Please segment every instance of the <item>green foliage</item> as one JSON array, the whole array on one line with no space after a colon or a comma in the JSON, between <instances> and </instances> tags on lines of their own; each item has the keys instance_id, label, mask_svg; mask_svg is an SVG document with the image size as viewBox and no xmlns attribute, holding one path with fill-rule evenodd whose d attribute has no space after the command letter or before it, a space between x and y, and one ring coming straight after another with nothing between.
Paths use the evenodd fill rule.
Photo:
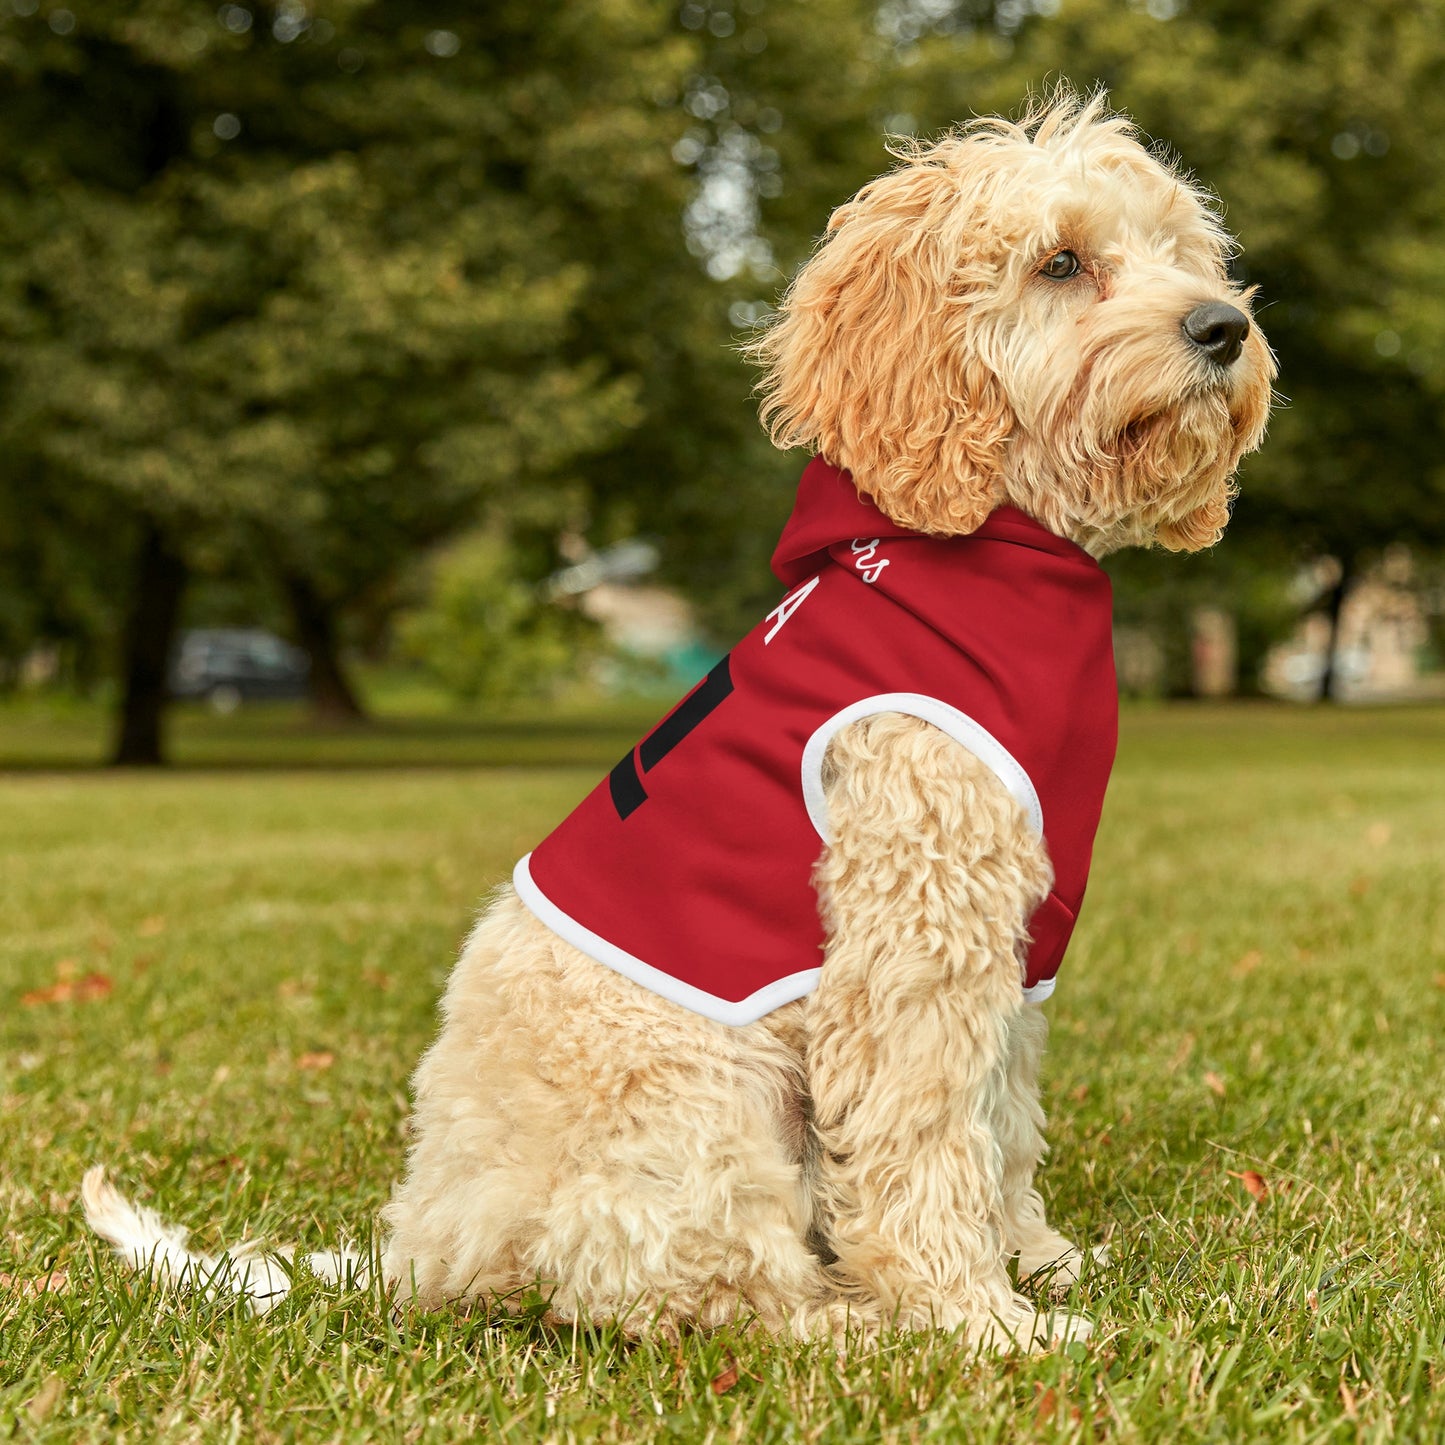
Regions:
<instances>
[{"instance_id":1,"label":"green foliage","mask_svg":"<svg viewBox=\"0 0 1445 1445\"><path fill-rule=\"evenodd\" d=\"M398 617L398 636L404 653L423 667L457 700L495 702L550 695L563 682L575 677L596 647L595 631L575 609L566 610L541 598L537 587L518 575L514 551L502 534L494 531L473 533L450 546L431 563L426 601Z\"/></svg>"},{"instance_id":2,"label":"green foliage","mask_svg":"<svg viewBox=\"0 0 1445 1445\"><path fill-rule=\"evenodd\" d=\"M643 214L675 199L648 182L666 148L666 118L639 132L640 94L686 58L647 6L567 4L548 17L489 6L451 32L422 26L405 3L329 6L297 34L262 13L238 34L232 8L153 2L93 5L63 39L39 16L6 18L0 61L16 94L0 128L0 204L11 244L0 267L0 366L8 380L0 436L32 462L45 488L94 487L165 521L200 553L256 547L342 601L385 582L414 550L469 519L481 498L556 480L572 461L638 423L637 383L587 346L576 319L591 273L576 255L564 167L576 163L578 134L642 158L637 164L589 162ZM620 49L634 51L625 75L609 64Z\"/></svg>"},{"instance_id":3,"label":"green foliage","mask_svg":"<svg viewBox=\"0 0 1445 1445\"><path fill-rule=\"evenodd\" d=\"M553 719L470 734L471 756L496 768L417 766L459 757L456 726L393 746L396 766L293 771L295 737L277 736L260 773L217 768L153 779L51 774L0 782L0 1199L0 1433L25 1441L517 1441L1113 1441L1119 1444L1440 1440L1445 1433L1445 1259L1438 1044L1445 1026L1439 860L1445 847L1445 803L1438 786L1441 709L1319 712L1238 708L1126 710L1117 769L1081 923L1055 999L1044 1086L1052 1151L1042 1177L1053 1218L1069 1235L1113 1247L1076 1302L1100 1322L1095 1340L1064 1355L979 1362L952 1336L913 1337L861 1358L730 1331L670 1347L455 1310L395 1314L370 1290L331 1290L310 1279L263 1321L230 1306L152 1292L86 1239L74 1202L82 1169L105 1159L139 1200L190 1226L203 1250L249 1235L323 1249L347 1235L365 1245L405 1156L406 1077L436 1029L436 999L480 898L635 739L643 719L578 726L559 750ZM59 973L110 978L110 994L20 1004L21 995L55 989ZM323 766L386 740L303 739ZM1257 1202L1234 1176L1250 1169L1271 1186Z\"/></svg>"},{"instance_id":4,"label":"green foliage","mask_svg":"<svg viewBox=\"0 0 1445 1445\"><path fill-rule=\"evenodd\" d=\"M1101 84L1226 198L1288 397L1264 453L1249 463L1233 536L1278 573L1321 551L1363 560L1390 540L1445 548L1445 264L1437 241L1445 203L1445 0L1333 0L1011 3L964 0L518 0L426 10L400 0L213 6L209 0L96 0L72 11L8 4L0 16L0 452L0 652L15 656L33 637L74 638L101 657L124 592L125 549L151 518L203 573L305 575L324 602L381 631L411 559L484 516L504 516L530 571L542 571L564 526L600 544L640 532L664 538L664 575L700 600L703 620L726 642L775 590L765 560L790 502L800 459L776 455L760 434L736 342L775 297L837 203L886 165L883 129L931 131L978 111L1010 108L1056 75Z\"/></svg>"}]
</instances>

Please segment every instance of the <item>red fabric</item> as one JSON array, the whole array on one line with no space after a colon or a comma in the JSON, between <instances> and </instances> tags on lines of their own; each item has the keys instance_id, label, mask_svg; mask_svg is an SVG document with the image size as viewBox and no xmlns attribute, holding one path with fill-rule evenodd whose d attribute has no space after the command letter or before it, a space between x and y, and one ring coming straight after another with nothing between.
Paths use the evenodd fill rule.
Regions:
<instances>
[{"instance_id":1,"label":"red fabric","mask_svg":"<svg viewBox=\"0 0 1445 1445\"><path fill-rule=\"evenodd\" d=\"M606 945L583 944L595 957L710 1015L741 1023L815 987L824 936L810 877L823 845L805 807L801 774L804 747L815 731L846 707L882 694L922 694L968 715L1021 763L1036 790L1056 879L1053 893L1031 920L1026 987L1054 978L1084 894L1092 845L1115 749L1117 717L1109 579L1086 553L1013 508L1001 508L972 536L933 539L896 526L857 493L848 475L817 459L807 468L772 566L790 594L518 867L519 892L554 927L560 914Z\"/></svg>"}]
</instances>

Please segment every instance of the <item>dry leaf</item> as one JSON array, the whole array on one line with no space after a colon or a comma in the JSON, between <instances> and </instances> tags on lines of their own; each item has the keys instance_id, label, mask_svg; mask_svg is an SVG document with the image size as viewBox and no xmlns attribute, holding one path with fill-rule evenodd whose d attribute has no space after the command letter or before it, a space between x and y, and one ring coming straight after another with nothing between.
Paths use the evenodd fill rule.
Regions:
<instances>
[{"instance_id":1,"label":"dry leaf","mask_svg":"<svg viewBox=\"0 0 1445 1445\"><path fill-rule=\"evenodd\" d=\"M1207 1087L1219 1097L1224 1098L1226 1094L1226 1085L1224 1080L1217 1072L1209 1071L1203 1075L1203 1081Z\"/></svg>"},{"instance_id":2,"label":"dry leaf","mask_svg":"<svg viewBox=\"0 0 1445 1445\"><path fill-rule=\"evenodd\" d=\"M1190 1058L1195 1046L1195 1036L1191 1033L1185 1033L1174 1055L1167 1065L1168 1072L1172 1073L1177 1071Z\"/></svg>"},{"instance_id":3,"label":"dry leaf","mask_svg":"<svg viewBox=\"0 0 1445 1445\"><path fill-rule=\"evenodd\" d=\"M730 1357L728 1367L711 1380L711 1389L714 1394L719 1396L726 1393L737 1385L739 1377L739 1373L736 1361Z\"/></svg>"},{"instance_id":4,"label":"dry leaf","mask_svg":"<svg viewBox=\"0 0 1445 1445\"><path fill-rule=\"evenodd\" d=\"M362 971L361 976L363 982L383 992L389 991L393 985L393 980L391 975L383 970L368 968Z\"/></svg>"},{"instance_id":5,"label":"dry leaf","mask_svg":"<svg viewBox=\"0 0 1445 1445\"><path fill-rule=\"evenodd\" d=\"M1035 1414L1035 1424L1041 1427L1052 1424L1055 1418L1057 1409L1057 1394L1053 1388L1043 1388L1037 1399Z\"/></svg>"},{"instance_id":6,"label":"dry leaf","mask_svg":"<svg viewBox=\"0 0 1445 1445\"><path fill-rule=\"evenodd\" d=\"M66 980L45 988L29 991L21 995L20 1003L23 1007L30 1007L50 1003L67 1001L73 994L73 985Z\"/></svg>"},{"instance_id":7,"label":"dry leaf","mask_svg":"<svg viewBox=\"0 0 1445 1445\"><path fill-rule=\"evenodd\" d=\"M1255 1170L1245 1170L1240 1172L1228 1171L1230 1177L1237 1179L1251 1196L1256 1200L1263 1200L1269 1192L1269 1183Z\"/></svg>"},{"instance_id":8,"label":"dry leaf","mask_svg":"<svg viewBox=\"0 0 1445 1445\"><path fill-rule=\"evenodd\" d=\"M1437 972L1433 978L1433 982L1434 986L1441 989L1445 989L1445 972Z\"/></svg>"},{"instance_id":9,"label":"dry leaf","mask_svg":"<svg viewBox=\"0 0 1445 1445\"><path fill-rule=\"evenodd\" d=\"M295 1060L295 1067L300 1070L317 1071L322 1071L330 1068L335 1061L334 1054L329 1051L315 1051L302 1054Z\"/></svg>"},{"instance_id":10,"label":"dry leaf","mask_svg":"<svg viewBox=\"0 0 1445 1445\"><path fill-rule=\"evenodd\" d=\"M81 978L63 978L48 987L27 992L20 997L22 1006L31 1007L45 1004L75 1001L91 1001L106 997L113 991L113 983L109 976L98 973L91 973Z\"/></svg>"},{"instance_id":11,"label":"dry leaf","mask_svg":"<svg viewBox=\"0 0 1445 1445\"><path fill-rule=\"evenodd\" d=\"M142 937L156 937L165 931L166 921L164 917L158 915L145 918L139 924L137 928L138 935Z\"/></svg>"},{"instance_id":12,"label":"dry leaf","mask_svg":"<svg viewBox=\"0 0 1445 1445\"><path fill-rule=\"evenodd\" d=\"M34 1423L41 1423L49 1417L64 1394L64 1382L58 1374L50 1374L35 1395L28 1403L27 1412Z\"/></svg>"},{"instance_id":13,"label":"dry leaf","mask_svg":"<svg viewBox=\"0 0 1445 1445\"><path fill-rule=\"evenodd\" d=\"M1373 847L1382 847L1389 842L1392 834L1391 824L1382 821L1373 824L1365 831L1365 838L1368 844Z\"/></svg>"},{"instance_id":14,"label":"dry leaf","mask_svg":"<svg viewBox=\"0 0 1445 1445\"><path fill-rule=\"evenodd\" d=\"M1070 1092L1070 1098L1076 1102L1081 1103L1087 1099L1089 1091L1089 1085L1083 1082Z\"/></svg>"},{"instance_id":15,"label":"dry leaf","mask_svg":"<svg viewBox=\"0 0 1445 1445\"><path fill-rule=\"evenodd\" d=\"M67 1292L69 1288L69 1281L66 1269L62 1268L41 1276L27 1277L0 1272L0 1290L15 1289L22 1297L33 1298L46 1294L57 1294Z\"/></svg>"},{"instance_id":16,"label":"dry leaf","mask_svg":"<svg viewBox=\"0 0 1445 1445\"><path fill-rule=\"evenodd\" d=\"M1260 966L1263 961L1263 953L1257 949L1250 949L1233 965L1232 972L1236 977L1243 977L1247 976Z\"/></svg>"}]
</instances>

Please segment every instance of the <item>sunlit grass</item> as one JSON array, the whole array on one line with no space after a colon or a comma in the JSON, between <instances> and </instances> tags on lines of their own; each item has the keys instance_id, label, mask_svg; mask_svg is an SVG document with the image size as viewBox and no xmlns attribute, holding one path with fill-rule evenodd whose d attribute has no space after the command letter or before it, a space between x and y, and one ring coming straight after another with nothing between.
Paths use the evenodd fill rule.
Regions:
<instances>
[{"instance_id":1,"label":"sunlit grass","mask_svg":"<svg viewBox=\"0 0 1445 1445\"><path fill-rule=\"evenodd\" d=\"M406 1074L432 1031L434 1002L460 938L483 895L645 725L646 711L486 724L397 724L387 747L319 736L278 714L270 731L197 719L192 761L271 763L265 770L193 770L157 777L43 771L0 779L0 1436L56 1440L873 1439L1204 1441L1445 1439L1445 1087L1445 713L1236 708L1129 712L1085 915L1055 1001L1046 1091L1054 1150L1045 1185L1060 1227L1114 1250L1079 1293L1100 1331L1089 1347L1034 1360L976 1362L952 1339L905 1339L840 1364L831 1352L731 1337L689 1340L680 1352L451 1312L397 1320L367 1291L334 1292L308 1280L269 1318L152 1292L88 1244L74 1206L85 1165L105 1159L135 1195L191 1226L207 1248L251 1231L316 1247L368 1231L403 1158ZM6 755L24 750L0 716ZM300 759L353 766L291 771Z\"/></svg>"}]
</instances>

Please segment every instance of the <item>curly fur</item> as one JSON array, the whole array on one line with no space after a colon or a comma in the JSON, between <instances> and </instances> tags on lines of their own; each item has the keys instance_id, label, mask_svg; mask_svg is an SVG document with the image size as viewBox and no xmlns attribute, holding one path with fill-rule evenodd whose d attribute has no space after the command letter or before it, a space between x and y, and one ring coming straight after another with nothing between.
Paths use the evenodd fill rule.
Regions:
<instances>
[{"instance_id":1,"label":"curly fur","mask_svg":"<svg viewBox=\"0 0 1445 1445\"><path fill-rule=\"evenodd\" d=\"M1165 161L1144 151L1126 119L1108 113L1102 95L1084 103L1063 91L1016 123L982 118L930 145L910 143L900 149L903 162L835 212L824 240L789 288L775 322L749 349L764 368L763 415L776 445L810 447L846 469L889 516L921 531L970 533L999 505L1009 501L1097 553L1150 541L1187 550L1213 545L1227 523L1233 471L1264 434L1274 360L1256 327L1226 383L1180 340L1180 321L1196 304L1223 299L1247 312L1249 297L1224 276L1231 244L1209 199ZM1084 263L1077 279L1061 284L1039 275L1039 261L1064 248Z\"/></svg>"},{"instance_id":2,"label":"curly fur","mask_svg":"<svg viewBox=\"0 0 1445 1445\"><path fill-rule=\"evenodd\" d=\"M831 744L825 780L832 840L816 867L827 949L817 992L741 1029L686 1012L594 962L552 934L504 887L476 926L445 993L441 1033L418 1067L409 1170L386 1210L385 1276L400 1295L428 1305L466 1298L506 1301L541 1286L557 1318L608 1317L665 1334L744 1318L767 1330L838 1339L895 1325L962 1327L974 1346L1035 1346L1088 1333L1086 1320L1042 1314L1011 1286L1006 1266L1073 1279L1082 1256L1047 1224L1034 1176L1045 1148L1037 1079L1046 1025L1022 996L1018 963L1032 910L1051 884L1050 861L1015 801L979 759L919 719L883 714L846 727ZM820 449L897 521L929 533L966 534L1007 501L1099 554L1130 542L1189 549L1211 544L1227 521L1233 469L1264 432L1274 362L1257 328L1232 366L1209 363L1182 333L1183 317L1203 302L1249 303L1224 271L1230 247L1215 207L1170 164L1142 148L1127 121L1063 91L1016 123L981 119L933 144L905 146L898 166L840 209L753 351L765 369L763 414L778 445ZM91 1222L133 1260L162 1240L173 1277L191 1259L160 1223L99 1192ZM1077 277L1053 282L1039 268L1066 247L1083 262Z\"/></svg>"}]
</instances>

